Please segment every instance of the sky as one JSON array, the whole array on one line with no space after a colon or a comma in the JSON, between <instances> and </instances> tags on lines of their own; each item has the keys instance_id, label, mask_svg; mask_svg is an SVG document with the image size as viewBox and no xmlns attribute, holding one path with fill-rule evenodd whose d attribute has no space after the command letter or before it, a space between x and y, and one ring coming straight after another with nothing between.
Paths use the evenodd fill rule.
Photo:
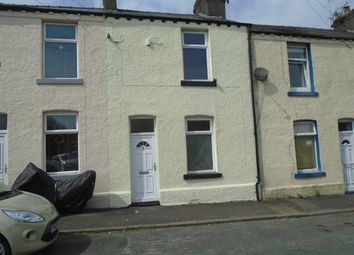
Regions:
<instances>
[{"instance_id":1,"label":"sky","mask_svg":"<svg viewBox=\"0 0 354 255\"><path fill-rule=\"evenodd\" d=\"M330 28L331 23L330 18L335 10L339 9L346 4L354 8L354 0L230 0L227 10L227 18L235 21L258 24L275 25L300 26L305 27ZM195 0L117 0L119 9L124 9L161 12L180 13L188 14L192 13L193 7ZM102 7L101 0L0 0L0 3L39 5L62 6L95 7Z\"/></svg>"}]
</instances>

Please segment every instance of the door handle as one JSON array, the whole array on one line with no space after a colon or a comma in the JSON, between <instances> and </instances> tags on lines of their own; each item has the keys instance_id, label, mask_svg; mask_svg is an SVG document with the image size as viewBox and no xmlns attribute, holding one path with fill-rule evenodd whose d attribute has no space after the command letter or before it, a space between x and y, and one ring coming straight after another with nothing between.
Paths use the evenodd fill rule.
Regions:
<instances>
[{"instance_id":1,"label":"door handle","mask_svg":"<svg viewBox=\"0 0 354 255\"><path fill-rule=\"evenodd\" d=\"M156 171L156 163L154 163L154 167L153 165L154 168L154 171Z\"/></svg>"},{"instance_id":2,"label":"door handle","mask_svg":"<svg viewBox=\"0 0 354 255\"><path fill-rule=\"evenodd\" d=\"M5 169L5 174L7 174L7 164L5 164L4 169L5 167L4 171Z\"/></svg>"}]
</instances>

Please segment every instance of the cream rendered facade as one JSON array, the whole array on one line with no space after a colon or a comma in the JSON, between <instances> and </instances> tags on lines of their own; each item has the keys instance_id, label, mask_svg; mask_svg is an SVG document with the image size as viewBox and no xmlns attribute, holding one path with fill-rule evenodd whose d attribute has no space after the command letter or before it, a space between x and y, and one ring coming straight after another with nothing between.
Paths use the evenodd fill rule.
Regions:
<instances>
[{"instance_id":1,"label":"cream rendered facade","mask_svg":"<svg viewBox=\"0 0 354 255\"><path fill-rule=\"evenodd\" d=\"M264 82L254 80L256 108L256 117L258 129L258 145L263 187L263 198L299 197L306 196L344 194L344 182L338 126L338 120L345 118L354 119L354 108L353 93L354 75L352 71L354 55L353 40L342 40L307 38L256 33L252 35L252 46L253 68L262 67L269 71L269 79ZM316 120L319 143L319 152L321 164L321 171L326 173L326 176L310 178L294 178L297 171L293 122L300 120ZM287 47L288 43L297 43L310 45L312 56L312 63L315 91L319 93L318 97L288 96L290 89L290 83Z\"/></svg>"},{"instance_id":2,"label":"cream rendered facade","mask_svg":"<svg viewBox=\"0 0 354 255\"><path fill-rule=\"evenodd\" d=\"M109 156L110 203L114 208L130 205L132 201L131 184L130 118L138 116L147 116L155 119L156 157L158 199L162 205L194 203L206 203L256 199L255 185L257 181L257 174L249 64L247 26L242 27L188 22L178 22L144 19L106 18L107 33L111 36L106 41L107 48L108 84ZM184 176L187 172L186 131L185 122L187 117L206 116L213 119L215 146L216 171L222 174L222 178L185 180ZM217 80L217 87L186 87L180 85L183 78L182 31L193 31L206 32L208 36L210 70L212 78Z\"/></svg>"},{"instance_id":3,"label":"cream rendered facade","mask_svg":"<svg viewBox=\"0 0 354 255\"><path fill-rule=\"evenodd\" d=\"M7 137L8 141L8 184L12 184L15 179L28 163L32 162L41 168L45 168L44 135L44 114L48 112L76 112L78 116L79 162L80 168L78 173L88 169L93 169L97 171L96 188L96 198L91 201L95 206L104 207L110 206L108 199L101 198L100 194L105 194L109 191L108 154L107 88L106 83L106 54L105 47L106 29L103 17L68 14L7 11L0 11L0 59L1 63L0 72L0 113L8 115ZM39 85L36 80L42 78L42 64L43 26L44 22L77 24L78 66L78 78L83 79L83 85L61 84Z\"/></svg>"}]
</instances>

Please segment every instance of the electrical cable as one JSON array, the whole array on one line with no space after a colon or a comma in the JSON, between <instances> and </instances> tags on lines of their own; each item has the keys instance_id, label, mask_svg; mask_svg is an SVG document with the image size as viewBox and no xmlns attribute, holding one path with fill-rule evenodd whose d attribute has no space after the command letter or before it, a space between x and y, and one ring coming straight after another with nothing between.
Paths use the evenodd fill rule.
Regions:
<instances>
[{"instance_id":1,"label":"electrical cable","mask_svg":"<svg viewBox=\"0 0 354 255\"><path fill-rule=\"evenodd\" d=\"M320 13L312 6L308 0L305 0L306 2L318 17L320 17L320 18L326 25L327 26L329 25L327 21L326 22L326 18L325 20Z\"/></svg>"}]
</instances>

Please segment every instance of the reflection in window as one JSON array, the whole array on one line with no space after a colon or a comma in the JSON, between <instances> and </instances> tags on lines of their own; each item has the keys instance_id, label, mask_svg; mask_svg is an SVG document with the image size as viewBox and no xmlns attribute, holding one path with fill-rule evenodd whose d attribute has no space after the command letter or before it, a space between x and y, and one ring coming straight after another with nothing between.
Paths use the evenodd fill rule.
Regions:
<instances>
[{"instance_id":1,"label":"reflection in window","mask_svg":"<svg viewBox=\"0 0 354 255\"><path fill-rule=\"evenodd\" d=\"M79 165L78 150L79 146L78 141L77 114L47 114L45 118L46 127L45 132L46 158L46 171L51 172L74 171L79 170Z\"/></svg>"}]
</instances>

